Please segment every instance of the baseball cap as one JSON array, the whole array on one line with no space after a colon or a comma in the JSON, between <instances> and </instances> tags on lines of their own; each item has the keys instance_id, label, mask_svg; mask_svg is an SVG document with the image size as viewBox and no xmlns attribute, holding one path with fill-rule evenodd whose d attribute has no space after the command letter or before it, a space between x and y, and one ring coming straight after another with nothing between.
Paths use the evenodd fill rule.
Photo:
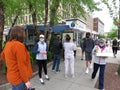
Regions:
<instances>
[{"instance_id":1,"label":"baseball cap","mask_svg":"<svg viewBox=\"0 0 120 90\"><path fill-rule=\"evenodd\" d=\"M42 34L38 36L41 38L44 38L44 35Z\"/></svg>"}]
</instances>

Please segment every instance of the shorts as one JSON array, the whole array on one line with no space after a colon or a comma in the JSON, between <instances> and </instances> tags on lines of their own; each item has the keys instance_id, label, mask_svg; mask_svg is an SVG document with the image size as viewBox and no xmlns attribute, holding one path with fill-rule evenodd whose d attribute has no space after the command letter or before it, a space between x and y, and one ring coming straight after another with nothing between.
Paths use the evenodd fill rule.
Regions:
<instances>
[{"instance_id":1,"label":"shorts","mask_svg":"<svg viewBox=\"0 0 120 90\"><path fill-rule=\"evenodd\" d=\"M85 52L85 60L90 61L92 60L92 52Z\"/></svg>"}]
</instances>

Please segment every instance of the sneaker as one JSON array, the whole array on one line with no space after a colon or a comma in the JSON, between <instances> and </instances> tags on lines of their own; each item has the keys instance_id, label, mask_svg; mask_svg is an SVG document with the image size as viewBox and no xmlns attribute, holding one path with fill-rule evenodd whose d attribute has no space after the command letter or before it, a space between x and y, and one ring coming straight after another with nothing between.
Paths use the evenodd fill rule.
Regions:
<instances>
[{"instance_id":1,"label":"sneaker","mask_svg":"<svg viewBox=\"0 0 120 90\"><path fill-rule=\"evenodd\" d=\"M89 69L87 68L85 73L88 74L89 73Z\"/></svg>"},{"instance_id":2,"label":"sneaker","mask_svg":"<svg viewBox=\"0 0 120 90\"><path fill-rule=\"evenodd\" d=\"M48 76L49 75L45 75L45 79L48 80L50 80Z\"/></svg>"},{"instance_id":3,"label":"sneaker","mask_svg":"<svg viewBox=\"0 0 120 90\"><path fill-rule=\"evenodd\" d=\"M65 78L68 78L67 74L66 76L65 74Z\"/></svg>"},{"instance_id":4,"label":"sneaker","mask_svg":"<svg viewBox=\"0 0 120 90\"><path fill-rule=\"evenodd\" d=\"M83 60L83 58L80 59Z\"/></svg>"},{"instance_id":5,"label":"sneaker","mask_svg":"<svg viewBox=\"0 0 120 90\"><path fill-rule=\"evenodd\" d=\"M45 84L42 78L38 79L40 80L40 83L44 85Z\"/></svg>"},{"instance_id":6,"label":"sneaker","mask_svg":"<svg viewBox=\"0 0 120 90\"><path fill-rule=\"evenodd\" d=\"M72 78L76 77L74 76L76 75L72 75Z\"/></svg>"},{"instance_id":7,"label":"sneaker","mask_svg":"<svg viewBox=\"0 0 120 90\"><path fill-rule=\"evenodd\" d=\"M116 58L116 54L114 52L114 58Z\"/></svg>"},{"instance_id":8,"label":"sneaker","mask_svg":"<svg viewBox=\"0 0 120 90\"><path fill-rule=\"evenodd\" d=\"M52 69L53 72L56 70Z\"/></svg>"},{"instance_id":9,"label":"sneaker","mask_svg":"<svg viewBox=\"0 0 120 90\"><path fill-rule=\"evenodd\" d=\"M93 67L93 65L91 63L89 67L91 70Z\"/></svg>"},{"instance_id":10,"label":"sneaker","mask_svg":"<svg viewBox=\"0 0 120 90\"><path fill-rule=\"evenodd\" d=\"M93 77L92 79L91 77L91 81L94 81Z\"/></svg>"},{"instance_id":11,"label":"sneaker","mask_svg":"<svg viewBox=\"0 0 120 90\"><path fill-rule=\"evenodd\" d=\"M56 71L56 74L60 73L58 72L60 71Z\"/></svg>"}]
</instances>

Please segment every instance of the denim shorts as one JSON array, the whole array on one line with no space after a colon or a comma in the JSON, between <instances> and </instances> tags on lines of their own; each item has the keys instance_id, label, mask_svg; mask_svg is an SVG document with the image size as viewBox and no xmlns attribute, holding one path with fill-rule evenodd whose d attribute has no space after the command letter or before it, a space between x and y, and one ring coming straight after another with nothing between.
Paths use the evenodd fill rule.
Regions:
<instances>
[{"instance_id":1,"label":"denim shorts","mask_svg":"<svg viewBox=\"0 0 120 90\"><path fill-rule=\"evenodd\" d=\"M27 90L27 88L24 82L19 83L21 84L16 85L12 85L12 90Z\"/></svg>"}]
</instances>

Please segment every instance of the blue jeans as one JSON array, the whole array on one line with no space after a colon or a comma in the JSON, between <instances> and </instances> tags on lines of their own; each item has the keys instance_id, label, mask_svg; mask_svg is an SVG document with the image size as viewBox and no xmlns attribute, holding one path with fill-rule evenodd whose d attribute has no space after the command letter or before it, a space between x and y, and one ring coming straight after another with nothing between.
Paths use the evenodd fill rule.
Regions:
<instances>
[{"instance_id":1,"label":"blue jeans","mask_svg":"<svg viewBox=\"0 0 120 90\"><path fill-rule=\"evenodd\" d=\"M104 78L105 66L107 65L102 65L94 63L94 67L92 75L92 79L94 79L99 68L100 68L99 75L99 89L104 89Z\"/></svg>"},{"instance_id":2,"label":"blue jeans","mask_svg":"<svg viewBox=\"0 0 120 90\"><path fill-rule=\"evenodd\" d=\"M17 85L12 85L12 90L27 90L27 88L24 82L21 83Z\"/></svg>"},{"instance_id":3,"label":"blue jeans","mask_svg":"<svg viewBox=\"0 0 120 90\"><path fill-rule=\"evenodd\" d=\"M60 59L60 55L58 54L54 54L54 57L52 70L57 70L56 71L57 73L59 71ZM55 69L55 68L56 68L57 69Z\"/></svg>"}]
</instances>

